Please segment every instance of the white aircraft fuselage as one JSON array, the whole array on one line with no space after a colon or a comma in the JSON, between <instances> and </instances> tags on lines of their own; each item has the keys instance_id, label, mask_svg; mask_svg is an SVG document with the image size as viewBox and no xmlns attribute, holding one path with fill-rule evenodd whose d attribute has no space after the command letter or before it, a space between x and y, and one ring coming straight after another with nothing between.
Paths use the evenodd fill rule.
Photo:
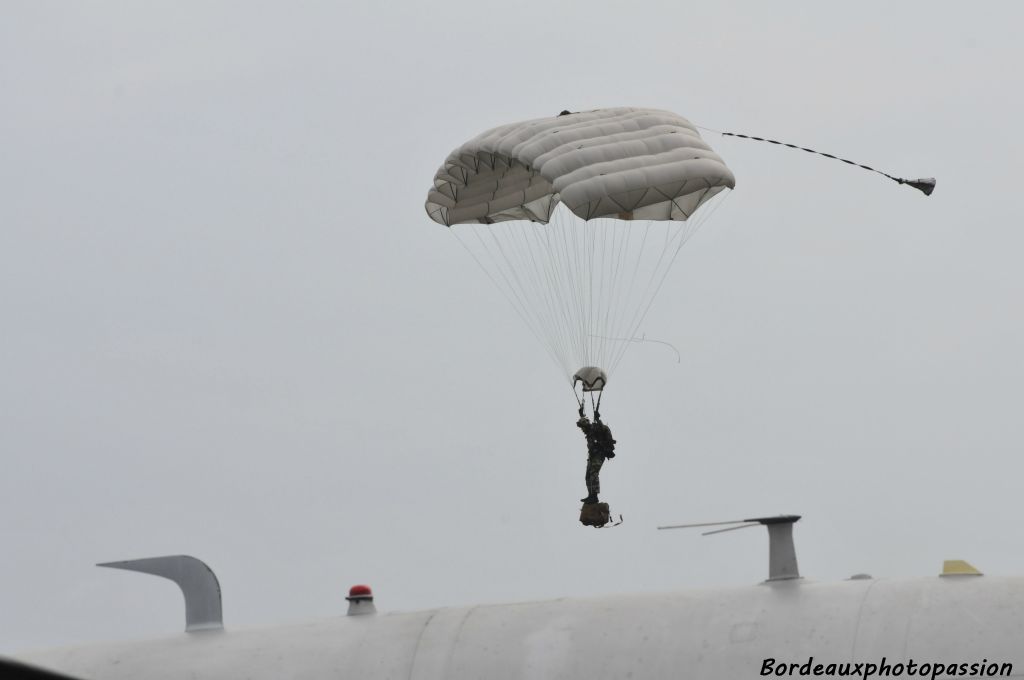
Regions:
<instances>
[{"instance_id":1,"label":"white aircraft fuselage","mask_svg":"<svg viewBox=\"0 0 1024 680\"><path fill-rule=\"evenodd\" d=\"M944 664L943 672L928 677L971 676L972 664L985 664L976 677L986 677L985 667L1011 665L1014 677L1024 675L1024 577L952 575L898 580L861 578L835 583L817 583L798 578L739 588L447 608L416 612L346 616L302 625L237 631L204 630L151 641L54 650L20 657L27 662L93 680L182 680L268 680L331 678L436 680L456 678L507 679L632 679L697 678L721 680L775 676L780 665L821 665L826 678L829 664L864 664L853 677L867 677L868 664Z\"/></svg>"}]
</instances>

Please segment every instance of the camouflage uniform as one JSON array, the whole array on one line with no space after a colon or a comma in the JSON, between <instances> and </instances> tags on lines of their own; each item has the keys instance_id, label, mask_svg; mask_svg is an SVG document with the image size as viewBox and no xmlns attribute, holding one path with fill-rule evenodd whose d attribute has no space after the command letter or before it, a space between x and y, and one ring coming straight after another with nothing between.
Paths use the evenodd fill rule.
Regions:
<instances>
[{"instance_id":1,"label":"camouflage uniform","mask_svg":"<svg viewBox=\"0 0 1024 680\"><path fill-rule=\"evenodd\" d=\"M588 458L585 476L585 480L589 498L595 499L600 492L599 472L606 458L611 458L615 457L614 448L616 442L608 426L599 419L592 423L584 416L578 420L577 425L584 433L587 440Z\"/></svg>"}]
</instances>

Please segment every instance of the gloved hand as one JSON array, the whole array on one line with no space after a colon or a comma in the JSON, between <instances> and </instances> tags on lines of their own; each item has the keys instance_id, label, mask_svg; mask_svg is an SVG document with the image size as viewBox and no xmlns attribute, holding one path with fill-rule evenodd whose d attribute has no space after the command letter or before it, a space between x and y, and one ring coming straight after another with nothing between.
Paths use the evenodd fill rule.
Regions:
<instances>
[{"instance_id":1,"label":"gloved hand","mask_svg":"<svg viewBox=\"0 0 1024 680\"><path fill-rule=\"evenodd\" d=\"M584 408L582 405L579 408L578 412L581 419L585 417L585 413Z\"/></svg>"}]
</instances>

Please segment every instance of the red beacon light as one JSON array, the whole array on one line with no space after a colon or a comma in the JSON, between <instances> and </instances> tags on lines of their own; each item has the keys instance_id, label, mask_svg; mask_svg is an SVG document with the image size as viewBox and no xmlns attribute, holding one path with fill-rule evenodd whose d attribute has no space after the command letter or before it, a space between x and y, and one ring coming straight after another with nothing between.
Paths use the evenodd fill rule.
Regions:
<instances>
[{"instance_id":1,"label":"red beacon light","mask_svg":"<svg viewBox=\"0 0 1024 680\"><path fill-rule=\"evenodd\" d=\"M346 599L350 601L354 599L373 599L372 589L367 585L355 585L350 588L348 597Z\"/></svg>"},{"instance_id":2,"label":"red beacon light","mask_svg":"<svg viewBox=\"0 0 1024 680\"><path fill-rule=\"evenodd\" d=\"M351 616L356 615L375 614L376 612L372 590L368 585L359 584L352 586L349 590L349 596L345 599L349 602L348 613Z\"/></svg>"}]
</instances>

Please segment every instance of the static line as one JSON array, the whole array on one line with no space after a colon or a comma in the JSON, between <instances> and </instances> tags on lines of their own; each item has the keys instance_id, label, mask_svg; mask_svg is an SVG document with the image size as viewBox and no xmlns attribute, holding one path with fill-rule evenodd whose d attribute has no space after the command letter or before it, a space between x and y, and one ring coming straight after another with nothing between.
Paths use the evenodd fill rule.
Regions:
<instances>
[{"instance_id":1,"label":"static line","mask_svg":"<svg viewBox=\"0 0 1024 680\"><path fill-rule=\"evenodd\" d=\"M794 144L757 136L738 133L724 132L701 126L694 126L700 129L726 136L758 141L800 150L835 160L879 174L902 185L906 185L917 189L928 196L934 191L936 184L935 178L921 178L912 180L896 177L878 169L827 153L818 151Z\"/></svg>"}]
</instances>

